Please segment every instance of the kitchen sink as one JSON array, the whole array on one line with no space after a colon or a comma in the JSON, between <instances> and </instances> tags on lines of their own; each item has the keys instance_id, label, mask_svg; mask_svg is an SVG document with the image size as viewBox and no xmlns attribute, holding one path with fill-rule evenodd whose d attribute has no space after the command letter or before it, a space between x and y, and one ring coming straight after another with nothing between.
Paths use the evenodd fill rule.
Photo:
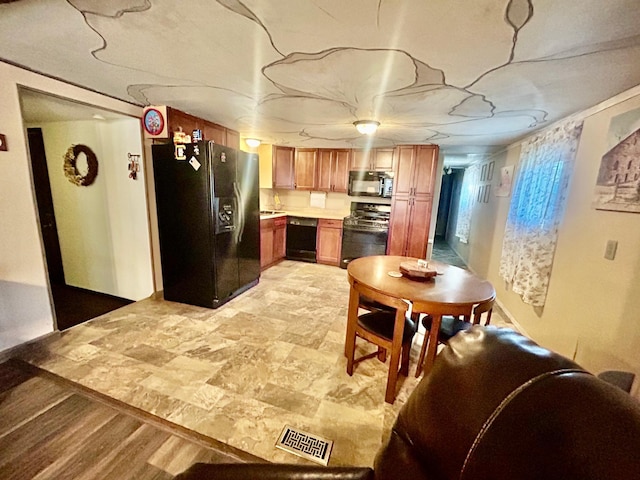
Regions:
<instances>
[{"instance_id":1,"label":"kitchen sink","mask_svg":"<svg viewBox=\"0 0 640 480\"><path fill-rule=\"evenodd\" d=\"M282 214L287 213L283 211L271 210L261 210L260 213L262 215L269 215Z\"/></svg>"}]
</instances>

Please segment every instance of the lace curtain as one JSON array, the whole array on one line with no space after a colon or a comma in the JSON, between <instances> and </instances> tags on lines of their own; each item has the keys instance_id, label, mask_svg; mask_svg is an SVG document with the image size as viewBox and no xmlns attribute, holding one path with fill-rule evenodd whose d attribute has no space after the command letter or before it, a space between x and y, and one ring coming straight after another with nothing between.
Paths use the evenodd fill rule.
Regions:
<instances>
[{"instance_id":1,"label":"lace curtain","mask_svg":"<svg viewBox=\"0 0 640 480\"><path fill-rule=\"evenodd\" d=\"M477 181L479 174L480 167L477 165L473 165L465 169L461 190L456 227L456 235L462 243L468 243L473 207L473 203L477 186Z\"/></svg>"},{"instance_id":2,"label":"lace curtain","mask_svg":"<svg viewBox=\"0 0 640 480\"><path fill-rule=\"evenodd\" d=\"M564 210L576 151L582 128L582 122L568 122L535 137L523 145L520 158L519 172L513 193L506 225L499 272L502 278L510 284L513 291L519 294L525 303L540 307L544 306L551 272L559 228Z\"/></svg>"}]
</instances>

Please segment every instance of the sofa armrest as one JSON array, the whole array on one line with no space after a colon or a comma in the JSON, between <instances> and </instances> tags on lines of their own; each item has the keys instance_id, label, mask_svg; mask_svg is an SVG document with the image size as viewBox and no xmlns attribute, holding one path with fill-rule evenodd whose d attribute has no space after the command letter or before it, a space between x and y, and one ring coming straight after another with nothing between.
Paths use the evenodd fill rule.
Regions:
<instances>
[{"instance_id":1,"label":"sofa armrest","mask_svg":"<svg viewBox=\"0 0 640 480\"><path fill-rule=\"evenodd\" d=\"M181 480L250 480L254 479L259 480L373 480L373 469L366 467L330 467L284 464L253 463L219 464L196 463L175 478Z\"/></svg>"}]
</instances>

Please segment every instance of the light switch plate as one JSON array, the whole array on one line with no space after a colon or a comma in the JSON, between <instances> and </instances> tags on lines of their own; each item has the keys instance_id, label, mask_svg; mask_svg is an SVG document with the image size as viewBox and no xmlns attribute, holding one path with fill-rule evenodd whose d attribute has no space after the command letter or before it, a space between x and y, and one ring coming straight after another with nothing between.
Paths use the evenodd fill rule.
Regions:
<instances>
[{"instance_id":1,"label":"light switch plate","mask_svg":"<svg viewBox=\"0 0 640 480\"><path fill-rule=\"evenodd\" d=\"M614 240L609 240L607 243L604 258L610 260L614 260L616 253L618 242Z\"/></svg>"}]
</instances>

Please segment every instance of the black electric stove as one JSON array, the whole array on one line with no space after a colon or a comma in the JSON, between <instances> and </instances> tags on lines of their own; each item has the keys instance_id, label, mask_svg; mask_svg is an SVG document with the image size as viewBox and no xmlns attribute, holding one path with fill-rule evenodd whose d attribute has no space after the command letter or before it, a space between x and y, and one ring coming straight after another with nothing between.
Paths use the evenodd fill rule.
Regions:
<instances>
[{"instance_id":1,"label":"black electric stove","mask_svg":"<svg viewBox=\"0 0 640 480\"><path fill-rule=\"evenodd\" d=\"M352 202L350 215L344 218L343 227L342 252L340 266L345 269L349 262L354 259L366 256L386 254L391 205L371 203Z\"/></svg>"}]
</instances>

